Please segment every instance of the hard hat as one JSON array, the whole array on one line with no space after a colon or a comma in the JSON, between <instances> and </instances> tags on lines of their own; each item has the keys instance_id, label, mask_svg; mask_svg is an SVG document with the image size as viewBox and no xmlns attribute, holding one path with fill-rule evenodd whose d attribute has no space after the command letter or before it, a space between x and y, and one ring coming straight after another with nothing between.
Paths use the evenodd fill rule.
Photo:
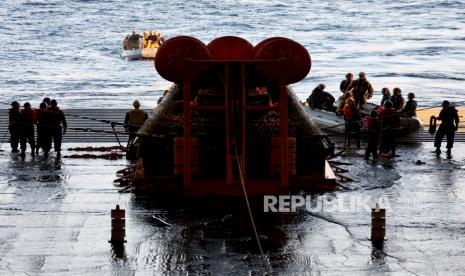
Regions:
<instances>
[{"instance_id":1,"label":"hard hat","mask_svg":"<svg viewBox=\"0 0 465 276\"><path fill-rule=\"evenodd\" d=\"M357 75L359 75L359 77L365 77L366 76L365 72L361 72Z\"/></svg>"},{"instance_id":2,"label":"hard hat","mask_svg":"<svg viewBox=\"0 0 465 276\"><path fill-rule=\"evenodd\" d=\"M136 107L140 107L140 102L137 100L136 99L133 103L133 106Z\"/></svg>"},{"instance_id":3,"label":"hard hat","mask_svg":"<svg viewBox=\"0 0 465 276\"><path fill-rule=\"evenodd\" d=\"M443 100L442 107L449 107L450 106L450 102L446 100L444 102Z\"/></svg>"},{"instance_id":4,"label":"hard hat","mask_svg":"<svg viewBox=\"0 0 465 276\"><path fill-rule=\"evenodd\" d=\"M11 104L12 107L16 108L20 106L19 102L15 101L14 100Z\"/></svg>"}]
</instances>

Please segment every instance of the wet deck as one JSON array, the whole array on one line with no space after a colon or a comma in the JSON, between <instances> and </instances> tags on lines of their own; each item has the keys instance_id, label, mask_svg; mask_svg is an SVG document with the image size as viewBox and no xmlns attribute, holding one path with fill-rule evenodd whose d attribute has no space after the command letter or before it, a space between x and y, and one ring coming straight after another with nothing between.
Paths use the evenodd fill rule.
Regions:
<instances>
[{"instance_id":1,"label":"wet deck","mask_svg":"<svg viewBox=\"0 0 465 276\"><path fill-rule=\"evenodd\" d=\"M68 129L67 134L63 136L63 142L78 142L82 143L89 142L115 142L116 140L115 135L111 126L111 122L115 122L115 130L121 141L125 143L127 139L127 135L124 131L123 125L127 109L68 109L63 111L65 112L68 125ZM2 138L6 135L8 135L8 109L0 109L0 137ZM150 115L151 110L144 110Z\"/></svg>"},{"instance_id":2,"label":"wet deck","mask_svg":"<svg viewBox=\"0 0 465 276\"><path fill-rule=\"evenodd\" d=\"M228 204L224 202L208 203L204 201L191 205L186 201L165 206L156 201L136 197L132 194L120 194L112 184L116 172L127 164L126 160L109 161L105 160L56 158L53 154L48 159L27 157L25 161L8 152L8 147L4 145L0 155L0 261L0 275L135 275L177 273L183 274L244 275L261 272L261 262L242 200ZM295 214L264 214L256 207L256 218L261 241L274 275L309 273L336 274L346 273L389 274L461 274L465 269L463 245L465 241L463 226L465 222L465 146L462 142L455 145L452 159L446 159L444 154L439 158L431 153L432 144L426 143L411 147L401 146L398 151L400 157L371 163L355 156L336 160L355 164L346 167L355 182L345 183L348 191L312 196L313 201L329 198L323 209L310 211L300 207ZM370 235L370 213L361 206L350 208L351 200L366 201L371 207L379 196L387 198L391 208L387 212L387 233L384 249L374 248L368 239ZM128 241L122 250L115 250L108 242L110 235L110 210L117 204L126 209ZM426 163L415 166L416 159ZM64 149L63 157L71 153ZM333 208L342 202L343 208ZM67 143L64 148L77 146Z\"/></svg>"}]
</instances>

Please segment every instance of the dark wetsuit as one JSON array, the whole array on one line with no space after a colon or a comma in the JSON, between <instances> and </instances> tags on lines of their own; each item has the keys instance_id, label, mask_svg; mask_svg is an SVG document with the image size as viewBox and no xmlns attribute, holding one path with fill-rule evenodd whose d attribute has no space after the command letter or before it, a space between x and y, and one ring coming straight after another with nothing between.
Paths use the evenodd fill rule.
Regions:
<instances>
[{"instance_id":1,"label":"dark wetsuit","mask_svg":"<svg viewBox=\"0 0 465 276\"><path fill-rule=\"evenodd\" d=\"M458 126L459 120L458 111L453 107L444 107L441 111L438 117L439 120L441 120L441 124L439 127L435 137L435 147L440 148L442 140L445 135L447 138L447 143L446 148L450 150L453 146L455 132Z\"/></svg>"}]
</instances>

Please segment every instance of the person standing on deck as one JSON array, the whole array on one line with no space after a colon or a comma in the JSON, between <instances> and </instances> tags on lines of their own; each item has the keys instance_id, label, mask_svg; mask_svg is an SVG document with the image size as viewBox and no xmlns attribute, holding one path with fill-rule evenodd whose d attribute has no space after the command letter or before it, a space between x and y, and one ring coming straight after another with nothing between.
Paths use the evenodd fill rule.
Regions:
<instances>
[{"instance_id":1,"label":"person standing on deck","mask_svg":"<svg viewBox=\"0 0 465 276\"><path fill-rule=\"evenodd\" d=\"M374 90L370 82L366 79L366 75L363 71L359 73L359 77L358 79L354 81L353 87L353 93L355 101L356 108L360 108L366 103L367 99L371 98L374 92Z\"/></svg>"},{"instance_id":2,"label":"person standing on deck","mask_svg":"<svg viewBox=\"0 0 465 276\"><path fill-rule=\"evenodd\" d=\"M436 148L436 153L438 154L442 153L440 149L443 137L446 136L447 138L447 144L446 146L447 150L447 154L450 155L452 147L453 147L455 131L459 130L458 129L459 120L458 111L454 107L450 106L450 101L444 101L442 104L443 109L440 111L439 116L435 119L441 120L441 124L436 134L435 139L434 145Z\"/></svg>"},{"instance_id":3,"label":"person standing on deck","mask_svg":"<svg viewBox=\"0 0 465 276\"><path fill-rule=\"evenodd\" d=\"M346 79L342 81L341 80L340 87L340 91L344 94L348 92L352 92L353 88L354 88L353 85L354 84L353 75L352 73L347 73L345 77Z\"/></svg>"},{"instance_id":4,"label":"person standing on deck","mask_svg":"<svg viewBox=\"0 0 465 276\"><path fill-rule=\"evenodd\" d=\"M384 106L379 113L381 128L380 153L385 153L391 152L393 157L395 157L395 153L397 144L396 143L395 130L399 127L400 123L400 119L399 114L393 107L393 103L389 100L385 102Z\"/></svg>"},{"instance_id":5,"label":"person standing on deck","mask_svg":"<svg viewBox=\"0 0 465 276\"><path fill-rule=\"evenodd\" d=\"M142 125L148 117L148 114L144 111L140 109L140 103L137 99L133 102L133 106L135 108L127 112L125 117L124 126L127 132L129 132L128 147L130 144L135 138L138 131Z\"/></svg>"},{"instance_id":6,"label":"person standing on deck","mask_svg":"<svg viewBox=\"0 0 465 276\"><path fill-rule=\"evenodd\" d=\"M44 118L45 117L44 113L47 112L47 104L44 102L42 102L39 107L39 111L38 109L36 114L37 122L37 133L36 146L35 150L37 155L39 153L39 149L42 148L43 150L44 138L44 123L45 125Z\"/></svg>"},{"instance_id":7,"label":"person standing on deck","mask_svg":"<svg viewBox=\"0 0 465 276\"><path fill-rule=\"evenodd\" d=\"M31 148L31 155L35 157L35 148L34 129L34 125L36 122L36 117L35 110L31 109L31 103L27 102L23 105L24 109L21 112L19 118L20 131L21 157L24 159L27 146L27 141Z\"/></svg>"},{"instance_id":8,"label":"person standing on deck","mask_svg":"<svg viewBox=\"0 0 465 276\"><path fill-rule=\"evenodd\" d=\"M9 124L8 128L10 133L10 143L12 150L13 153L19 152L18 147L18 146L20 139L20 127L19 123L20 115L20 105L17 101L13 101L11 104L12 108L9 109Z\"/></svg>"},{"instance_id":9,"label":"person standing on deck","mask_svg":"<svg viewBox=\"0 0 465 276\"><path fill-rule=\"evenodd\" d=\"M367 148L365 152L365 158L367 161L372 153L374 160L378 159L378 152L377 154L379 141L380 128L379 121L377 117L377 113L374 109L371 113L370 116L365 117L365 121L367 134L368 143Z\"/></svg>"},{"instance_id":10,"label":"person standing on deck","mask_svg":"<svg viewBox=\"0 0 465 276\"><path fill-rule=\"evenodd\" d=\"M51 102L51 106L46 111L47 117L45 123L48 127L45 136L47 146L44 146L44 152L49 153L51 146L51 140L53 137L54 148L57 153L57 157L61 155L62 135L66 134L67 126L66 118L64 112L57 106L57 102L54 98Z\"/></svg>"},{"instance_id":11,"label":"person standing on deck","mask_svg":"<svg viewBox=\"0 0 465 276\"><path fill-rule=\"evenodd\" d=\"M347 143L346 147L350 147L352 137L355 138L357 148L360 148L361 144L360 145L361 139L361 116L360 112L357 108L353 99L349 98L346 103L343 109L344 118L346 123L345 124L345 134Z\"/></svg>"}]
</instances>

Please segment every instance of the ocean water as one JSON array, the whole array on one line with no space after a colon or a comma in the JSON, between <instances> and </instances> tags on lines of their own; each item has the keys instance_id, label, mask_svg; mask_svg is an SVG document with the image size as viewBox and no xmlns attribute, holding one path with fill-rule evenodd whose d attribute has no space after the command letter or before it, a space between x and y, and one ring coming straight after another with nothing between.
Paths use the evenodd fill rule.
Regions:
<instances>
[{"instance_id":1,"label":"ocean water","mask_svg":"<svg viewBox=\"0 0 465 276\"><path fill-rule=\"evenodd\" d=\"M156 100L171 84L158 75L152 61L127 61L120 58L122 40L129 31L160 30L167 38L179 35L192 35L207 43L217 37L227 35L240 36L255 44L268 37L277 36L289 37L304 45L311 55L313 63L310 74L302 81L291 86L303 100L318 83L326 83L328 91L337 95L339 83L347 72L366 72L377 93L372 101L378 102L381 87L400 87L404 93L415 92L421 106L435 105L446 99L458 102L464 99L465 91L465 3L461 1L410 1L406 3L382 0L365 1L361 3L341 0L331 1L200 1L174 1L46 0L4 0L0 8L0 40L3 44L0 61L0 95L2 102L29 101L35 106L46 96L56 98L63 108L117 108L129 107L133 99L140 99L144 108L156 106Z\"/></svg>"},{"instance_id":2,"label":"ocean water","mask_svg":"<svg viewBox=\"0 0 465 276\"><path fill-rule=\"evenodd\" d=\"M126 61L119 57L122 39L131 30L159 29L168 37L191 34L206 43L219 36L234 35L243 37L256 44L269 36L284 36L296 40L308 49L313 60L312 70L304 80L292 86L303 100L318 83L326 83L328 91L338 94L338 84L347 72L366 72L377 93L373 101L379 101L379 89L399 87L406 93L414 91L421 106L433 106L445 99L457 102L465 101L465 1L411 1L407 3L379 0L357 3L353 1L237 1L175 1L44 0L40 1L6 0L0 3L0 40L4 44L0 56L0 102L8 104L11 100L29 101L36 107L45 95L57 99L63 108L129 108L134 99L141 99L143 108L154 107L157 99L170 84L158 75L151 61ZM128 165L126 160L110 161L65 158L71 151L64 149L63 158L26 157L25 162L10 152L6 140L0 154L0 275L188 275L263 275L261 261L242 198L240 204L211 206L182 204L169 207L129 194L120 194L112 184L116 171ZM413 145L401 145L398 150L399 157L371 162L352 156L335 159L353 165L340 165L354 181L342 184L347 190L311 195L312 202L326 202L322 209L310 210L302 207L292 214L264 214L259 207L255 209L259 237L273 275L393 275L462 275L465 268L465 230L465 147L462 142L455 145L451 159L433 155L431 142ZM369 239L371 222L370 209L382 197L387 213L386 239L382 248L373 246ZM110 211L117 203L126 210L127 242L123 248L115 249L107 242L110 236Z\"/></svg>"}]
</instances>

